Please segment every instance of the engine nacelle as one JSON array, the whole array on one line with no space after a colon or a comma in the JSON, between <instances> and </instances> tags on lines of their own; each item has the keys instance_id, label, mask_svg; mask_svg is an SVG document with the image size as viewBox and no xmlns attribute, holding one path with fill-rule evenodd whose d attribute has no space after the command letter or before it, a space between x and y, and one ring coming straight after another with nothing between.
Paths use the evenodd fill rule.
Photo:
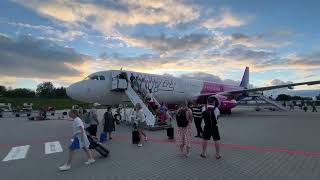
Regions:
<instances>
[{"instance_id":1,"label":"engine nacelle","mask_svg":"<svg viewBox=\"0 0 320 180\"><path fill-rule=\"evenodd\" d=\"M237 101L234 99L230 97L219 95L213 95L209 97L208 98L208 102L210 103L214 101L216 101L218 104L218 106L221 112L227 112L227 113L231 112L231 109L235 107L237 105Z\"/></svg>"}]
</instances>

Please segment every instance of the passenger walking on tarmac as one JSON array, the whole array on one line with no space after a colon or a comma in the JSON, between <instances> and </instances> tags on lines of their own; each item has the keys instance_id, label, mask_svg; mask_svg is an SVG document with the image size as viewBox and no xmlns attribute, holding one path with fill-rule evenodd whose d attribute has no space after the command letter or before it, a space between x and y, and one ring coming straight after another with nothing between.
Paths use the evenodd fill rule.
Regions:
<instances>
[{"instance_id":1,"label":"passenger walking on tarmac","mask_svg":"<svg viewBox=\"0 0 320 180\"><path fill-rule=\"evenodd\" d=\"M95 162L90 152L89 147L90 144L85 132L84 127L84 125L82 121L78 116L78 114L77 110L71 110L69 113L69 117L73 119L73 126L72 124L73 129L73 133L72 142L69 148L69 155L67 163L62 166L61 166L58 168L62 171L66 171L70 169L71 169L71 165L75 152L79 149L83 149L87 155L88 161L84 163L87 165L89 165Z\"/></svg>"},{"instance_id":2,"label":"passenger walking on tarmac","mask_svg":"<svg viewBox=\"0 0 320 180\"><path fill-rule=\"evenodd\" d=\"M160 122L161 124L165 124L165 122L167 119L167 115L168 109L162 101L160 108L159 107L160 117Z\"/></svg>"},{"instance_id":3,"label":"passenger walking on tarmac","mask_svg":"<svg viewBox=\"0 0 320 180\"><path fill-rule=\"evenodd\" d=\"M304 103L303 108L303 109L306 113L308 110L308 108L307 103Z\"/></svg>"},{"instance_id":4,"label":"passenger walking on tarmac","mask_svg":"<svg viewBox=\"0 0 320 180\"><path fill-rule=\"evenodd\" d=\"M190 156L190 152L192 136L192 126L191 128L192 122L192 112L188 107L188 105L186 101L185 103L181 105L181 106L178 110L176 115L177 127L178 125L177 132L177 136L176 141L180 149L180 153L185 156L188 157ZM184 154L184 148L186 148L186 152Z\"/></svg>"},{"instance_id":5,"label":"passenger walking on tarmac","mask_svg":"<svg viewBox=\"0 0 320 180\"><path fill-rule=\"evenodd\" d=\"M90 125L88 129L89 130L89 134L92 136L96 137L97 135L97 131L99 124L99 122L97 116L96 109L94 107L90 110L89 115L90 122L89 123Z\"/></svg>"},{"instance_id":6,"label":"passenger walking on tarmac","mask_svg":"<svg viewBox=\"0 0 320 180\"><path fill-rule=\"evenodd\" d=\"M114 119L112 114L111 107L108 107L107 110L108 111L104 113L104 126L103 130L104 132L109 134L109 138L111 141L112 137L112 132L115 131L115 119Z\"/></svg>"},{"instance_id":7,"label":"passenger walking on tarmac","mask_svg":"<svg viewBox=\"0 0 320 180\"><path fill-rule=\"evenodd\" d=\"M205 158L207 157L206 153L208 140L212 139L210 138L212 137L214 141L215 150L216 152L216 156L215 154L216 159L220 159L221 158L220 151L220 145L219 140L220 142L220 136L217 124L218 117L219 119L220 112L218 108L218 103L217 101L213 101L213 105L212 105L208 103L206 109L203 113L204 121L205 123L203 137L202 152L200 156L203 158Z\"/></svg>"},{"instance_id":8,"label":"passenger walking on tarmac","mask_svg":"<svg viewBox=\"0 0 320 180\"><path fill-rule=\"evenodd\" d=\"M317 112L316 106L316 102L313 102L312 107L313 108L312 112Z\"/></svg>"},{"instance_id":9,"label":"passenger walking on tarmac","mask_svg":"<svg viewBox=\"0 0 320 180\"><path fill-rule=\"evenodd\" d=\"M203 136L203 130L201 124L202 124L203 114L203 106L200 104L194 104L196 105L192 106L192 112L194 120L195 125L197 130L197 135L194 137L197 137L202 138Z\"/></svg>"},{"instance_id":10,"label":"passenger walking on tarmac","mask_svg":"<svg viewBox=\"0 0 320 180\"><path fill-rule=\"evenodd\" d=\"M147 137L144 131L145 120L145 116L142 110L142 107L140 103L137 103L135 107L135 123L137 124L137 128L139 133L140 141L138 144L138 147L142 147L143 146L142 143L142 136L144 136L144 140L147 141Z\"/></svg>"}]
</instances>

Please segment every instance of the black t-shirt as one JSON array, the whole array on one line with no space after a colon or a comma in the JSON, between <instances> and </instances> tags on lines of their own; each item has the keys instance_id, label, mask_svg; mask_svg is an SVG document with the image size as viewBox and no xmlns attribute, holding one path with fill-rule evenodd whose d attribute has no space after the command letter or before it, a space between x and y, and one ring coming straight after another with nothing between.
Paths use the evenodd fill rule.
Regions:
<instances>
[{"instance_id":1,"label":"black t-shirt","mask_svg":"<svg viewBox=\"0 0 320 180\"><path fill-rule=\"evenodd\" d=\"M211 127L216 125L217 124L217 120L216 117L214 113L214 109L209 109L208 111L208 109L204 111L203 114L203 115L205 126L207 126Z\"/></svg>"}]
</instances>

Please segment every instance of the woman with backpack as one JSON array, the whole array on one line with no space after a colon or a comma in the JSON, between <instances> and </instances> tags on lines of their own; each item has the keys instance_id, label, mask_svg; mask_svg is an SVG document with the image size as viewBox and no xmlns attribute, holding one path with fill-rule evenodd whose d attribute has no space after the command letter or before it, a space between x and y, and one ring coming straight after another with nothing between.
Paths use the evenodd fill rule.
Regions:
<instances>
[{"instance_id":1,"label":"woman with backpack","mask_svg":"<svg viewBox=\"0 0 320 180\"><path fill-rule=\"evenodd\" d=\"M185 104L182 104L177 113L176 118L178 128L177 129L177 136L176 141L179 146L181 154L186 155L184 156L188 157L190 156L190 152L192 136L192 126L191 128L192 122L192 111L188 108L187 103L183 103ZM186 152L184 154L184 148L186 148Z\"/></svg>"}]
</instances>

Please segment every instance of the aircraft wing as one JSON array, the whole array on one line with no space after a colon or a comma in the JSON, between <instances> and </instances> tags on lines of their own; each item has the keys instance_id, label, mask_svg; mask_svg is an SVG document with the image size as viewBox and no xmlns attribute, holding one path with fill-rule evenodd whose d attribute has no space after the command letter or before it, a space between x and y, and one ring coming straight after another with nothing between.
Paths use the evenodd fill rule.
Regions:
<instances>
[{"instance_id":1,"label":"aircraft wing","mask_svg":"<svg viewBox=\"0 0 320 180\"><path fill-rule=\"evenodd\" d=\"M263 87L247 89L240 90L230 91L219 93L217 94L228 95L232 95L236 94L245 93L261 91L265 91L274 89L287 88L291 89L295 86L306 85L310 86L313 85L320 84L320 81L311 81L307 82L295 83L282 85L272 86Z\"/></svg>"}]
</instances>

